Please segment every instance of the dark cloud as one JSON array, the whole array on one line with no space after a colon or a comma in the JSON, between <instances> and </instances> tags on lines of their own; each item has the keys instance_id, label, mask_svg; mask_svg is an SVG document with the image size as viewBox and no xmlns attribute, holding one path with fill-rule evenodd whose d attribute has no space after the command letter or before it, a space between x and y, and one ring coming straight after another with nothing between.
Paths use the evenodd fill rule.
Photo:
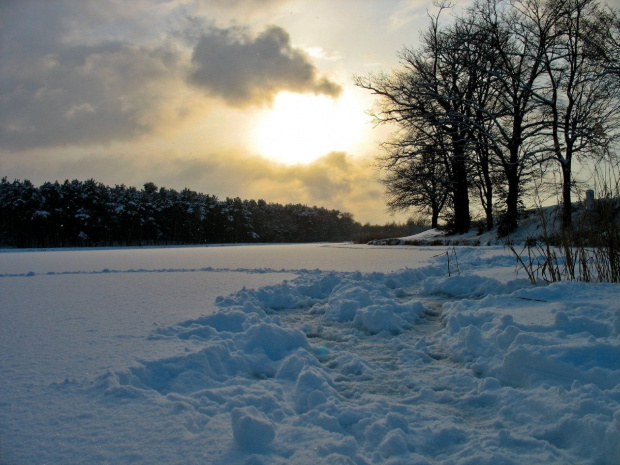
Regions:
<instances>
[{"instance_id":1,"label":"dark cloud","mask_svg":"<svg viewBox=\"0 0 620 465\"><path fill-rule=\"evenodd\" d=\"M17 150L41 147L64 147L74 145L90 145L132 140L143 135L173 130L186 120L204 111L207 101L195 87L187 89L187 75L192 83L236 107L268 103L278 91L311 92L336 96L341 88L327 79L320 77L308 56L292 47L288 34L282 28L272 27L254 38L241 28L218 29L214 26L202 27L198 36L191 23L185 23L187 37L195 37L190 45L172 34L156 35L152 30L142 42L129 30L133 19L147 13L144 4L138 1L125 11L120 6L125 2L112 2L109 9L100 8L99 2L43 1L0 2L0 147ZM145 30L144 21L140 22L140 32ZM195 47L190 61L191 47Z\"/></svg>"},{"instance_id":2,"label":"dark cloud","mask_svg":"<svg viewBox=\"0 0 620 465\"><path fill-rule=\"evenodd\" d=\"M315 202L324 203L339 198L344 198L350 195L354 189L355 183L359 181L359 172L350 162L346 154L342 152L334 152L322 157L307 165L297 165L290 167L286 170L287 175L294 179L298 179L308 194Z\"/></svg>"},{"instance_id":3,"label":"dark cloud","mask_svg":"<svg viewBox=\"0 0 620 465\"><path fill-rule=\"evenodd\" d=\"M279 165L259 157L248 157L246 153L231 153L213 155L204 159L196 159L191 163L184 164L186 169L181 179L193 179L195 186L209 186L217 195L237 196L282 203L298 203L322 206L355 213L358 220L380 222L385 215L385 208L381 186L375 179L375 171L367 160L363 161L343 152L332 152L306 165ZM175 173L172 168L168 173Z\"/></svg>"},{"instance_id":4,"label":"dark cloud","mask_svg":"<svg viewBox=\"0 0 620 465\"><path fill-rule=\"evenodd\" d=\"M114 40L96 39L81 35L84 21L94 19L79 16L76 10L69 10L65 2L24 2L4 2L0 10L3 22L0 26L0 130L0 147L17 149L85 144L98 144L130 139L157 130L167 115L176 117L184 113L171 89L183 83L183 71L187 65L180 64L181 54L171 45L162 40L156 44L137 44L121 39Z\"/></svg>"},{"instance_id":5,"label":"dark cloud","mask_svg":"<svg viewBox=\"0 0 620 465\"><path fill-rule=\"evenodd\" d=\"M229 105L240 107L270 103L279 91L288 91L302 93L309 92L337 97L341 91L341 86L327 79L319 77L317 70L306 53L292 47L289 34L283 28L271 26L257 36L251 37L246 30L239 28L222 29L213 27L201 37L193 52L192 61L195 68L190 76L191 82L205 89L211 94L223 98Z\"/></svg>"},{"instance_id":6,"label":"dark cloud","mask_svg":"<svg viewBox=\"0 0 620 465\"><path fill-rule=\"evenodd\" d=\"M94 47L65 48L56 53L34 57L32 62L19 76L4 74L0 87L2 103L0 107L0 139L5 147L20 148L42 146L56 146L80 143L101 143L113 140L125 140L153 130L157 122L150 115L163 95L151 87L158 82L171 80L172 71L168 69L166 53L161 50L150 50L126 44L111 43Z\"/></svg>"}]
</instances>

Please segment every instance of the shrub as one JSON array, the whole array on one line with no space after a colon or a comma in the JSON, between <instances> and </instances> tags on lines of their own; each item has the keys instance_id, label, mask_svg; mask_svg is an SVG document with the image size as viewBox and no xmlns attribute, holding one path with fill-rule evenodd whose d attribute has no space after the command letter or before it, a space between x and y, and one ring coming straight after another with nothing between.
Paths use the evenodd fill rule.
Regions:
<instances>
[{"instance_id":1,"label":"shrub","mask_svg":"<svg viewBox=\"0 0 620 465\"><path fill-rule=\"evenodd\" d=\"M531 282L535 283L542 279L547 282L567 280L620 283L620 198L618 190L620 173L616 173L613 183L601 183L602 198L595 202L594 210L588 210L576 204L571 227L562 229L556 233L557 228L553 228L553 221L558 224L558 218L548 218L541 208L539 212L543 230L543 236L541 242L529 237L520 251L516 250L513 244L506 244L517 257L517 263L527 274ZM556 216L562 214L558 209Z\"/></svg>"}]
</instances>

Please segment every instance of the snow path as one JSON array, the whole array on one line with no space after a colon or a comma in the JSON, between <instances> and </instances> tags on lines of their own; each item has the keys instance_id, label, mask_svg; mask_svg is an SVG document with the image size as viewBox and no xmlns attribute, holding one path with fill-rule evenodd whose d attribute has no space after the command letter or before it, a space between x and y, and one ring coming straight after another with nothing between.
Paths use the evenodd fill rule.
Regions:
<instances>
[{"instance_id":1,"label":"snow path","mask_svg":"<svg viewBox=\"0 0 620 465\"><path fill-rule=\"evenodd\" d=\"M322 311L292 309L277 312L286 327L303 328L319 360L328 369L337 392L347 401L360 407L374 405L373 411L380 410L388 418L395 412L412 416L425 414L429 424L442 425L442 430L451 424L460 425L467 424L467 428L477 430L478 434L496 430L496 412L492 405L487 408L478 408L462 400L470 395L473 383L462 384L462 380L472 378L471 369L465 363L453 361L439 344L432 344L426 348L425 343L445 327L441 314L442 306L453 299L443 296L420 296L419 286L408 290L411 294L394 299L400 303L408 303L413 297L424 306L424 311L413 325L398 334L369 334L351 322L345 323L326 320ZM437 397L431 409L419 405L422 400L431 396ZM447 433L446 441L465 442L465 437L455 432L456 436ZM415 347L425 347L425 354L416 353ZM444 453L448 454L450 445L443 443ZM430 454L441 456L428 445Z\"/></svg>"},{"instance_id":2,"label":"snow path","mask_svg":"<svg viewBox=\"0 0 620 465\"><path fill-rule=\"evenodd\" d=\"M316 312L311 309L301 312L297 309L277 311L284 326L295 328L302 328L321 363L331 371L338 392L347 399L362 404L368 401L367 397L379 396L394 399L402 399L411 394L412 384L408 382L408 372L399 353L403 348L415 346L421 340L441 329L441 319L439 315L441 302L436 300L425 300L427 311L419 317L415 324L398 335L398 342L386 335L368 335L365 331L356 329L353 322L344 323L325 320L321 311ZM401 298L396 300L402 303L407 300Z\"/></svg>"}]
</instances>

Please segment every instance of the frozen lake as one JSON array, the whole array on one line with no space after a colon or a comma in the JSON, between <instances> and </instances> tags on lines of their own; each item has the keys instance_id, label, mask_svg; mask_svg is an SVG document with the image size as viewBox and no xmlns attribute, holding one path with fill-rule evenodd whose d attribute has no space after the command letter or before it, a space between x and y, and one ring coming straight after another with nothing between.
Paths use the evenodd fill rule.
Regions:
<instances>
[{"instance_id":1,"label":"frozen lake","mask_svg":"<svg viewBox=\"0 0 620 465\"><path fill-rule=\"evenodd\" d=\"M272 245L30 251L0 252L0 464L157 463L464 463L567 463L616 464L620 431L620 315L618 286L567 283L535 288L514 273L514 258L501 248L376 247L344 244ZM446 250L452 254L451 277L447 276ZM539 403L548 405L542 416Z\"/></svg>"},{"instance_id":2,"label":"frozen lake","mask_svg":"<svg viewBox=\"0 0 620 465\"><path fill-rule=\"evenodd\" d=\"M436 249L390 248L344 245L305 244L301 245L278 245L108 249L94 249L35 251L8 251L0 254L0 326L3 331L0 350L7 364L15 367L15 376L25 375L24 381L46 383L99 374L108 369L123 367L137 359L155 358L174 351L170 343L159 344L146 338L156 325L166 326L212 312L215 297L224 296L244 288L256 288L292 279L302 270L384 272L422 265L429 257L438 253Z\"/></svg>"}]
</instances>

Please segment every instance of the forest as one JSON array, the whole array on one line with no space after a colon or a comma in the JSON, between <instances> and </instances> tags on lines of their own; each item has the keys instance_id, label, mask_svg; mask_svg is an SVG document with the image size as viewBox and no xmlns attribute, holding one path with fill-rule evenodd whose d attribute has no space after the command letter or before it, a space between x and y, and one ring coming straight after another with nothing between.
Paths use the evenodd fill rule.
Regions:
<instances>
[{"instance_id":1,"label":"forest","mask_svg":"<svg viewBox=\"0 0 620 465\"><path fill-rule=\"evenodd\" d=\"M240 243L262 243L364 241L379 237L405 236L419 230L421 224L410 221L403 225L391 224L383 226L362 225L354 220L352 214L320 207L297 204L281 204L235 198L219 199L215 196L196 192L187 188L180 191L163 187L159 188L152 182L145 183L142 189L120 185L109 187L93 179L82 181L46 182L37 187L27 180L9 182L5 176L0 182L0 246L26 248L110 246L129 246Z\"/></svg>"}]
</instances>

